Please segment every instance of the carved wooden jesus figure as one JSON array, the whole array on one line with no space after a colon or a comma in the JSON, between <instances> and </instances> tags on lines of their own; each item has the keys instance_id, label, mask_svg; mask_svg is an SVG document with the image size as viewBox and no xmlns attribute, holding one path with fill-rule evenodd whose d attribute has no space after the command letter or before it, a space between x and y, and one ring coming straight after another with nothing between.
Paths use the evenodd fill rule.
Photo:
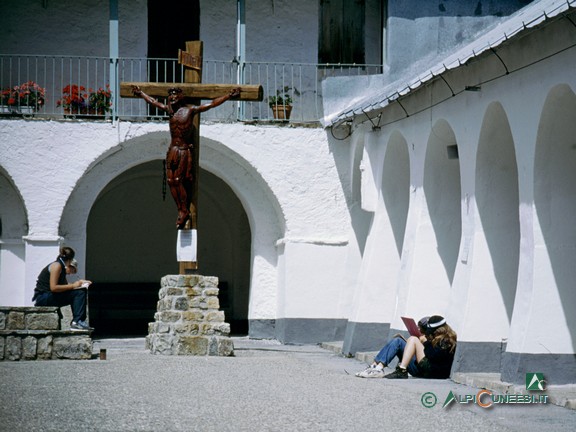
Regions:
<instances>
[{"instance_id":1,"label":"carved wooden jesus figure","mask_svg":"<svg viewBox=\"0 0 576 432\"><path fill-rule=\"evenodd\" d=\"M138 86L132 85L132 91L134 95L143 99L149 104L167 113L169 117L169 124L171 139L166 158L166 166L167 182L178 209L178 214L176 225L178 229L184 229L186 223L190 217L190 206L192 199L195 164L199 162L194 160L194 147L199 144L194 142L196 134L194 128L194 118L197 114L218 106L226 101L240 96L240 88L232 89L229 94L215 98L209 103L197 106L193 105L187 105L187 99L179 87L169 88L167 103L162 103L145 93Z\"/></svg>"}]
</instances>

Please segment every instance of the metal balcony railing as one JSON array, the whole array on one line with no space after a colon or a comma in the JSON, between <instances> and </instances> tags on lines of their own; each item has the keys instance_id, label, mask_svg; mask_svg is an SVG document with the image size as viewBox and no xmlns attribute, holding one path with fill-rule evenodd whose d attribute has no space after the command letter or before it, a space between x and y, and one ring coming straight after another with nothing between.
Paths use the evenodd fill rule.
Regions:
<instances>
[{"instance_id":1,"label":"metal balcony railing","mask_svg":"<svg viewBox=\"0 0 576 432\"><path fill-rule=\"evenodd\" d=\"M165 114L149 106L142 99L118 98L120 82L183 82L183 67L174 59L81 57L0 55L0 118L31 116L40 118L152 120L164 118ZM277 104L284 107L287 99L291 100L292 109L289 122L316 123L322 116L322 92L321 81L327 77L376 74L381 73L381 66L377 65L252 62L243 64L233 61L216 61L204 60L201 80L205 83L263 85L265 99L261 102L229 102L202 114L202 121L277 121L269 104L271 96L282 96L283 100Z\"/></svg>"}]
</instances>

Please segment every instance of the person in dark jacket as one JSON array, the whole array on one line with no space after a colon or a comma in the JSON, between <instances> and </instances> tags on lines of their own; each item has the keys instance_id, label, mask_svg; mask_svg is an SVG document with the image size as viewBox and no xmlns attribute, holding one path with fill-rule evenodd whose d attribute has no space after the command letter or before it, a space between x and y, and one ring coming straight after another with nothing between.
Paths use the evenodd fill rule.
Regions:
<instances>
[{"instance_id":1,"label":"person in dark jacket","mask_svg":"<svg viewBox=\"0 0 576 432\"><path fill-rule=\"evenodd\" d=\"M447 324L445 318L439 315L421 318L418 324L422 337L411 336L406 340L402 337L395 337L386 344L375 357L374 361L367 369L356 374L357 377L370 378L406 379L409 374L415 377L444 379L449 377L454 357L457 336L453 329ZM395 371L386 375L383 370L396 357L400 360Z\"/></svg>"},{"instance_id":2,"label":"person in dark jacket","mask_svg":"<svg viewBox=\"0 0 576 432\"><path fill-rule=\"evenodd\" d=\"M43 268L38 277L32 300L36 306L56 306L60 307L70 305L72 310L73 318L70 327L71 331L94 330L86 323L86 316L88 288L91 282L86 280L79 280L69 284L66 278L67 273L74 273L77 269L77 263L74 258L75 254L74 250L69 247L62 247L58 256L55 261Z\"/></svg>"}]
</instances>

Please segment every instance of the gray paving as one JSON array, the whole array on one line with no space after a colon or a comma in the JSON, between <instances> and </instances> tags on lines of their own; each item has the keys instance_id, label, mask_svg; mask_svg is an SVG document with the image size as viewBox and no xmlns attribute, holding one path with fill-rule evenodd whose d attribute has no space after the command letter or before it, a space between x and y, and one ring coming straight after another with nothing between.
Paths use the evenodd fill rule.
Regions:
<instances>
[{"instance_id":1,"label":"gray paving","mask_svg":"<svg viewBox=\"0 0 576 432\"><path fill-rule=\"evenodd\" d=\"M573 431L576 427L576 411L553 405L498 405L486 410L475 404L452 404L447 408L441 408L450 391L459 395L475 395L479 389L447 380L402 380L360 379L353 376L366 365L361 361L344 357L315 345L285 346L273 341L257 341L234 337L235 357L189 357L152 355L144 350L144 339L106 339L94 342L94 353L107 349L107 360L0 362L0 431L328 431L426 430L539 431ZM423 407L422 400L425 393L435 393L437 404L431 408ZM428 402L434 398L429 394L424 399Z\"/></svg>"}]
</instances>

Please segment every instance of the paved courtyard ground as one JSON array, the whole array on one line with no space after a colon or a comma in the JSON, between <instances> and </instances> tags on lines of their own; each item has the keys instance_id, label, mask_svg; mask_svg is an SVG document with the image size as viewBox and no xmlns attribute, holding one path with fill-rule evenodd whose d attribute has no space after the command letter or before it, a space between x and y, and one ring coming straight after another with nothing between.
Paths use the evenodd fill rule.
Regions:
<instances>
[{"instance_id":1,"label":"paved courtyard ground","mask_svg":"<svg viewBox=\"0 0 576 432\"><path fill-rule=\"evenodd\" d=\"M0 431L340 431L462 431L466 430L497 431L576 431L576 411L550 404L501 404L485 409L476 404L451 403L446 409L442 407L450 392L461 397L478 394L479 389L445 380L410 379L406 380L358 379L353 374L366 366L361 361L344 357L315 345L281 345L274 341L258 341L234 337L235 357L191 357L150 355L144 348L144 338L132 339L105 339L94 342L94 353L106 348L107 360L0 362Z\"/></svg>"}]
</instances>

